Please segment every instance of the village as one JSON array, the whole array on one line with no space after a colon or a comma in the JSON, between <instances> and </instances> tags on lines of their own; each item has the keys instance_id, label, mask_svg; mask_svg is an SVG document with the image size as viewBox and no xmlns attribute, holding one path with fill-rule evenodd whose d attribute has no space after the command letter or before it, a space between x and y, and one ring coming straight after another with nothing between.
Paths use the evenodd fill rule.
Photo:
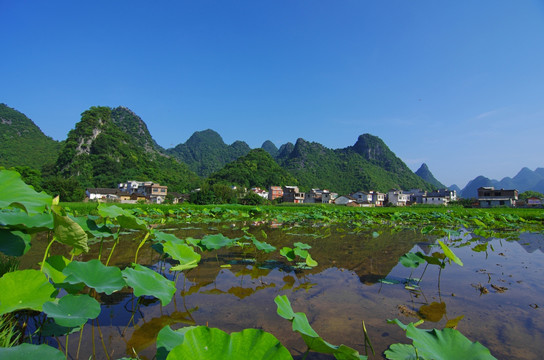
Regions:
<instances>
[{"instance_id":1,"label":"village","mask_svg":"<svg viewBox=\"0 0 544 360\"><path fill-rule=\"evenodd\" d=\"M423 205L429 205L446 206L458 200L456 192L448 189L440 189L433 191L424 191L420 189L403 190L392 189L385 193L374 191L359 191L345 195L340 195L325 189L312 189L307 192L301 192L298 186L272 186L267 190L256 187L249 190L245 189L244 192L250 191L266 200L277 202L300 204L331 204L355 207L371 207L394 206L400 207L418 204ZM117 188L86 188L86 201L114 202L125 203L135 203L139 202L161 204L166 202L168 194L171 203L176 204L184 202L190 198L188 194L168 193L168 187L151 181L137 181L132 180L119 184ZM497 207L542 207L542 199L534 197L528 198L526 202L519 202L517 190L496 189L492 187L480 187L478 191L478 196L471 206L484 208ZM200 188L192 191L195 192L200 191Z\"/></svg>"}]
</instances>

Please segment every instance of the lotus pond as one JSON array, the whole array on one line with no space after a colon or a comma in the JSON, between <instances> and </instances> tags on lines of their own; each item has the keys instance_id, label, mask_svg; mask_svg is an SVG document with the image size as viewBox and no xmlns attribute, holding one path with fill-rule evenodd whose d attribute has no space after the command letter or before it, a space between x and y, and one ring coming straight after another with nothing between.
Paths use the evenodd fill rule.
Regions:
<instances>
[{"instance_id":1,"label":"lotus pond","mask_svg":"<svg viewBox=\"0 0 544 360\"><path fill-rule=\"evenodd\" d=\"M328 207L145 207L123 208L113 205L98 205L84 211L75 204L59 205L45 195L36 193L9 171L0 173L0 252L19 258L19 268L0 277L0 316L16 322L20 336L12 348L0 348L1 358L35 357L85 359L167 359L190 358L221 359L255 358L260 359L314 359L417 358L423 359L488 358L538 359L544 335L542 272L544 268L544 215L541 210L389 209L355 209ZM11 192L1 190L5 183Z\"/></svg>"}]
</instances>

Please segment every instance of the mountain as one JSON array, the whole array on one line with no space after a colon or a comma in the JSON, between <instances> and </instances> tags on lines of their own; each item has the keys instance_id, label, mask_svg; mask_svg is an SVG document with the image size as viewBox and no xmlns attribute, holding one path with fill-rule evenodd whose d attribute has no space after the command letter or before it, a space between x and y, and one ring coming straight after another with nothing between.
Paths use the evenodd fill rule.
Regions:
<instances>
[{"instance_id":1,"label":"mountain","mask_svg":"<svg viewBox=\"0 0 544 360\"><path fill-rule=\"evenodd\" d=\"M0 165L8 168L14 166L28 166L36 169L40 169L45 165L54 163L58 155L61 145L60 143L45 135L35 123L22 113L4 104L0 104Z\"/></svg>"},{"instance_id":2,"label":"mountain","mask_svg":"<svg viewBox=\"0 0 544 360\"><path fill-rule=\"evenodd\" d=\"M193 171L202 177L206 177L222 168L227 164L248 153L251 149L245 142L237 141L231 145L226 145L218 133L209 129L207 130L195 132L186 142L175 147L167 150L166 153L178 159L187 165Z\"/></svg>"},{"instance_id":3,"label":"mountain","mask_svg":"<svg viewBox=\"0 0 544 360\"><path fill-rule=\"evenodd\" d=\"M439 181L435 178L425 163L423 163L420 167L415 173L417 175L424 180L430 184L436 189L441 189L446 187Z\"/></svg>"},{"instance_id":4,"label":"mountain","mask_svg":"<svg viewBox=\"0 0 544 360\"><path fill-rule=\"evenodd\" d=\"M137 145L141 146L148 152L156 151L160 152L164 152L163 148L157 144L150 134L146 124L141 118L129 109L125 107L119 107L112 109L111 114L112 121L125 133L131 137Z\"/></svg>"},{"instance_id":5,"label":"mountain","mask_svg":"<svg viewBox=\"0 0 544 360\"><path fill-rule=\"evenodd\" d=\"M477 198L477 188L481 186L492 186L498 189L515 189L522 193L526 191L531 191L544 192L544 168L538 168L533 171L524 166L513 178L506 177L499 181L490 179L483 176L480 176L469 182L465 188L461 192L461 196L465 198Z\"/></svg>"},{"instance_id":6,"label":"mountain","mask_svg":"<svg viewBox=\"0 0 544 360\"><path fill-rule=\"evenodd\" d=\"M127 108L92 107L81 114L81 119L69 133L55 165L55 172L64 177L77 179L83 187L115 187L117 183L129 180L146 180L158 182L169 187L170 191L180 191L192 189L198 183L198 177L184 165L154 149L152 138L142 140L139 135L134 136L132 131L126 132L116 123L121 122L142 121ZM145 135L147 128L144 123L141 128ZM142 141L147 141L147 147L142 145Z\"/></svg>"},{"instance_id":7,"label":"mountain","mask_svg":"<svg viewBox=\"0 0 544 360\"><path fill-rule=\"evenodd\" d=\"M275 159L280 162L288 158L291 153L294 149L295 145L290 142L288 142L280 146L280 148L279 148L276 156Z\"/></svg>"},{"instance_id":8,"label":"mountain","mask_svg":"<svg viewBox=\"0 0 544 360\"><path fill-rule=\"evenodd\" d=\"M273 144L270 140L266 140L261 146L261 148L268 152L272 157L273 158L275 158L276 157L278 153L278 149L275 144Z\"/></svg>"},{"instance_id":9,"label":"mountain","mask_svg":"<svg viewBox=\"0 0 544 360\"><path fill-rule=\"evenodd\" d=\"M286 185L296 185L297 181L285 170L280 167L266 150L262 149L253 149L247 154L228 164L222 169L212 174L208 179L210 183L225 183L230 185L235 184L247 188L259 187L267 189L273 185L283 186Z\"/></svg>"},{"instance_id":10,"label":"mountain","mask_svg":"<svg viewBox=\"0 0 544 360\"><path fill-rule=\"evenodd\" d=\"M448 187L447 188L452 191L456 191L457 194L460 194L461 192L461 190L458 185L454 184L453 184Z\"/></svg>"},{"instance_id":11,"label":"mountain","mask_svg":"<svg viewBox=\"0 0 544 360\"><path fill-rule=\"evenodd\" d=\"M486 177L482 176L478 176L478 177L469 182L463 189L459 195L463 198L477 198L478 194L477 193L477 189L481 187L489 187L493 186L494 187L497 182L496 180L492 180Z\"/></svg>"},{"instance_id":12,"label":"mountain","mask_svg":"<svg viewBox=\"0 0 544 360\"><path fill-rule=\"evenodd\" d=\"M354 146L335 150L329 149L316 142L308 142L303 139L298 139L292 151L284 159L278 158L280 165L295 177L302 189L322 188L341 193L349 193L361 190L371 190L386 191L392 188L410 189L415 188L428 189L432 187L416 175L390 150L380 138L367 134L360 136Z\"/></svg>"}]
</instances>

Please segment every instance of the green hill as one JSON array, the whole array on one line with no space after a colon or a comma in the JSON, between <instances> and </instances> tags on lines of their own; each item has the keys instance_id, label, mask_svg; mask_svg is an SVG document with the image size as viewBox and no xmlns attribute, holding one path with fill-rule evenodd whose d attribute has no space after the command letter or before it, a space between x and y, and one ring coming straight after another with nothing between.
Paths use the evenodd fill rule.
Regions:
<instances>
[{"instance_id":1,"label":"green hill","mask_svg":"<svg viewBox=\"0 0 544 360\"><path fill-rule=\"evenodd\" d=\"M296 185L297 181L285 170L280 167L266 150L262 149L253 149L247 154L228 164L222 169L211 175L208 179L210 183L223 183L231 185L237 185L247 188L260 187L266 189L273 185L283 186L284 185Z\"/></svg>"},{"instance_id":2,"label":"green hill","mask_svg":"<svg viewBox=\"0 0 544 360\"><path fill-rule=\"evenodd\" d=\"M369 190L386 191L393 188L409 189L413 188L430 189L431 186L416 175L388 148L382 140L377 137L367 134L360 136L355 145L347 148L334 150L329 149L318 143L298 139L293 150L284 161L280 160L280 165L298 180L300 186L304 191L313 188L324 188L343 194L354 192L360 190Z\"/></svg>"},{"instance_id":3,"label":"green hill","mask_svg":"<svg viewBox=\"0 0 544 360\"><path fill-rule=\"evenodd\" d=\"M446 186L436 179L425 163L423 163L420 167L415 173L417 175L425 181L430 184L436 189L439 189L446 188Z\"/></svg>"},{"instance_id":4,"label":"green hill","mask_svg":"<svg viewBox=\"0 0 544 360\"><path fill-rule=\"evenodd\" d=\"M54 163L58 155L61 146L60 143L45 135L36 124L22 113L4 104L0 104L0 165L8 168L14 166L28 166L35 169L40 169L45 165Z\"/></svg>"},{"instance_id":5,"label":"green hill","mask_svg":"<svg viewBox=\"0 0 544 360\"><path fill-rule=\"evenodd\" d=\"M69 133L55 166L56 172L62 176L77 179L83 187L114 187L117 183L129 180L145 180L154 181L169 186L169 190L179 192L191 189L198 183L199 178L184 165L172 158L160 153L152 144L156 143L148 136L147 145L142 145L142 136L135 136L125 131L116 123L132 121L142 121L129 110L125 108L92 107L83 113L81 119ZM138 131L142 130L147 139L147 128L144 123Z\"/></svg>"},{"instance_id":6,"label":"green hill","mask_svg":"<svg viewBox=\"0 0 544 360\"><path fill-rule=\"evenodd\" d=\"M199 175L205 177L221 169L227 164L248 153L251 149L245 142L237 141L231 145L226 145L218 133L209 129L195 132L186 142L175 147L167 150L167 154L171 155L187 165L193 171Z\"/></svg>"}]
</instances>

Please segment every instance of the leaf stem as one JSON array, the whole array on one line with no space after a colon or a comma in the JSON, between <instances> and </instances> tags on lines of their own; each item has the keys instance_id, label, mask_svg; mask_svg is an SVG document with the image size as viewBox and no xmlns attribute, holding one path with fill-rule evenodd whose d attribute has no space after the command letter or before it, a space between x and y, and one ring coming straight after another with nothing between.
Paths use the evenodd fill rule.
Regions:
<instances>
[{"instance_id":1,"label":"leaf stem","mask_svg":"<svg viewBox=\"0 0 544 360\"><path fill-rule=\"evenodd\" d=\"M144 245L146 241L149 237L150 236L150 232L148 231L145 236L143 240L140 243L137 249L135 254L135 258L134 263L137 264L138 255L140 248Z\"/></svg>"},{"instance_id":2,"label":"leaf stem","mask_svg":"<svg viewBox=\"0 0 544 360\"><path fill-rule=\"evenodd\" d=\"M50 248L55 240L55 236L54 235L52 239L49 243L44 254L44 255L41 266L40 271L44 272L43 271L43 268L49 252Z\"/></svg>"}]
</instances>

